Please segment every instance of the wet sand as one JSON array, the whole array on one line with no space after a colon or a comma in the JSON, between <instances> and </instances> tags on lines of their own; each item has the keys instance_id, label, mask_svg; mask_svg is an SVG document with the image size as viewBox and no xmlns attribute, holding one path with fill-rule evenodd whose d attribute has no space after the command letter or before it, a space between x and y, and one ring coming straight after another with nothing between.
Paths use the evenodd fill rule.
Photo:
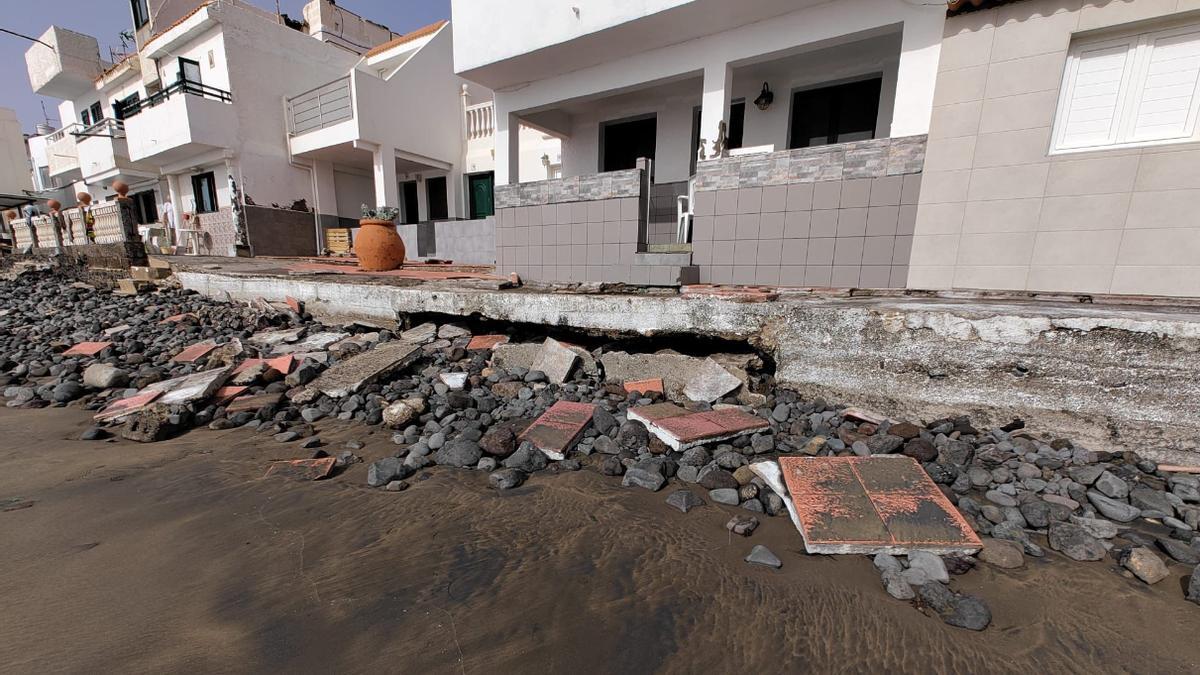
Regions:
<instances>
[{"instance_id":1,"label":"wet sand","mask_svg":"<svg viewBox=\"0 0 1200 675\"><path fill-rule=\"evenodd\" d=\"M305 451L242 431L194 431L176 440L150 445L73 441L88 426L88 415L75 409L0 410L0 510L0 543L0 671L7 673L94 672L723 672L1033 672L1196 672L1200 665L1200 608L1182 599L1183 566L1154 588L1113 573L1113 562L1071 563L1053 553L1014 572L981 565L952 584L987 600L995 618L983 634L956 629L886 595L867 557L806 557L798 534L786 518L766 518L749 540L727 534L723 523L738 509L711 504L684 515L663 503L674 484L653 495L587 469L568 475L538 475L516 490L498 494L483 473L432 467L404 493L389 493L365 487L365 463L316 484L262 478L268 459L298 457ZM387 431L318 423L332 451L352 437L368 443L358 454L369 462L394 451ZM741 560L755 543L767 544L785 563L781 571L752 567Z\"/></svg>"}]
</instances>

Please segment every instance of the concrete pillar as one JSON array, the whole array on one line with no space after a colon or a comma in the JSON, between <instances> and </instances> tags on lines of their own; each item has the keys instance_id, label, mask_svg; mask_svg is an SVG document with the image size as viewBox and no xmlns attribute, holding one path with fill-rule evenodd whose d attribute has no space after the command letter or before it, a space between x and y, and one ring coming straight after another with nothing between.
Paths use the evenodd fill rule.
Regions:
<instances>
[{"instance_id":1,"label":"concrete pillar","mask_svg":"<svg viewBox=\"0 0 1200 675\"><path fill-rule=\"evenodd\" d=\"M327 161L313 160L312 169L314 173L314 208L317 212L319 219L321 215L337 216L340 210L332 162Z\"/></svg>"},{"instance_id":2,"label":"concrete pillar","mask_svg":"<svg viewBox=\"0 0 1200 675\"><path fill-rule=\"evenodd\" d=\"M895 85L895 96L890 135L896 137L924 134L928 133L937 74L944 23L945 10L938 5L914 9L915 17L903 23L902 42Z\"/></svg>"},{"instance_id":3,"label":"concrete pillar","mask_svg":"<svg viewBox=\"0 0 1200 675\"><path fill-rule=\"evenodd\" d=\"M395 160L395 149L390 146L382 145L373 151L373 165L374 185L376 204L371 206L387 206L398 207L400 203Z\"/></svg>"},{"instance_id":4,"label":"concrete pillar","mask_svg":"<svg viewBox=\"0 0 1200 675\"><path fill-rule=\"evenodd\" d=\"M169 225L169 235L172 246L177 246L181 244L178 234L178 230L182 227L182 215L184 211L183 197L181 192L178 175L172 174L166 177L168 190L168 198L172 204L173 210L172 221Z\"/></svg>"},{"instance_id":5,"label":"concrete pillar","mask_svg":"<svg viewBox=\"0 0 1200 675\"><path fill-rule=\"evenodd\" d=\"M713 155L713 143L718 139L720 122L728 122L730 107L730 93L732 86L732 68L726 63L715 63L705 67L704 71L700 134L704 147L704 155L710 159Z\"/></svg>"},{"instance_id":6,"label":"concrete pillar","mask_svg":"<svg viewBox=\"0 0 1200 675\"><path fill-rule=\"evenodd\" d=\"M427 181L430 176L425 173L421 173L421 179L417 181L418 221L423 222L429 220L428 195L428 190Z\"/></svg>"},{"instance_id":7,"label":"concrete pillar","mask_svg":"<svg viewBox=\"0 0 1200 675\"><path fill-rule=\"evenodd\" d=\"M520 125L518 116L512 113L502 113L498 99L496 103L495 157L494 182L496 186L520 183L520 152L519 133Z\"/></svg>"}]
</instances>

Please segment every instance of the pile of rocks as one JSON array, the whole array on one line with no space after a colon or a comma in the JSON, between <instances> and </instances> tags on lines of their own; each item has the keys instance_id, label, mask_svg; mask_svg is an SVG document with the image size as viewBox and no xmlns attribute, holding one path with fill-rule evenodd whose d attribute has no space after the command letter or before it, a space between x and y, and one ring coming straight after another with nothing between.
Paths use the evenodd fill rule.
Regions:
<instances>
[{"instance_id":1,"label":"pile of rocks","mask_svg":"<svg viewBox=\"0 0 1200 675\"><path fill-rule=\"evenodd\" d=\"M1020 567L1025 555L1044 556L1046 546L1076 560L1114 559L1148 584L1166 577L1166 564L1155 548L1177 564L1200 564L1200 481L1195 476L1165 473L1133 452L1115 454L1090 450L1063 439L1042 439L1015 426L983 431L965 417L938 419L921 426L810 399L776 386L771 376L730 368L735 388L709 401L684 400L677 386L665 388L687 412L738 409L766 422L753 433L676 452L629 415L629 409L666 401L667 393L630 391L604 374L611 352L570 347L580 358L578 367L537 369L540 342L493 354L494 339L475 349L466 326L424 324L403 332L353 325L335 329L348 335L306 351L293 350L298 366L285 373L261 363L235 374L231 383L244 388L233 402L210 397L131 416L121 431L145 441L196 426L251 429L323 454L314 424L328 418L392 428L394 454L369 464L367 484L391 491L404 491L409 477L433 464L486 471L491 485L504 491L521 485L532 473L578 471L586 465L626 485L655 491L676 483L668 502L685 512L709 502L741 509L726 527L749 537L761 516L787 515L785 502L747 465L782 455L864 455L899 453L915 458L985 540L977 559L1001 567ZM78 405L96 411L162 380L279 353L281 346L332 331L294 306L226 304L174 289L126 298L63 282L48 274L30 274L0 284L0 383L10 406ZM988 609L977 599L951 592L946 571L967 571L975 559L945 559L914 553L903 562L889 555L875 558L888 593L926 605L952 625L974 628L987 625ZM521 436L530 424L560 400L592 405L591 420L557 461ZM319 386L328 369L395 341L414 346L418 359L369 378L342 392ZM113 344L93 357L63 356L66 346L86 340L110 340ZM210 339L219 347L189 364L171 360L185 347ZM1198 573L1189 596L1200 603ZM687 359L672 352L673 368Z\"/></svg>"}]
</instances>

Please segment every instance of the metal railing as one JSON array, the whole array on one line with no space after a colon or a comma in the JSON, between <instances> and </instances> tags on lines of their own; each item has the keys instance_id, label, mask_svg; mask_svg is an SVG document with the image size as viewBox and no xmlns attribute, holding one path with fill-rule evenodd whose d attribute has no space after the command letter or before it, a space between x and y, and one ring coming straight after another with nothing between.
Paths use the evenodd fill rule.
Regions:
<instances>
[{"instance_id":1,"label":"metal railing","mask_svg":"<svg viewBox=\"0 0 1200 675\"><path fill-rule=\"evenodd\" d=\"M481 103L466 107L465 111L467 139L471 140L491 137L495 132L495 123L494 104L491 100Z\"/></svg>"},{"instance_id":2,"label":"metal railing","mask_svg":"<svg viewBox=\"0 0 1200 675\"><path fill-rule=\"evenodd\" d=\"M179 80L166 88L148 97L124 106L123 111L124 118L128 119L135 116L147 108L155 106L165 101L172 96L179 93L198 96L204 98L210 98L228 103L232 102L232 96L230 92L199 83L186 80Z\"/></svg>"},{"instance_id":3,"label":"metal railing","mask_svg":"<svg viewBox=\"0 0 1200 675\"><path fill-rule=\"evenodd\" d=\"M69 134L73 135L78 131L83 129L83 125L77 122L72 123L64 126L46 137L46 142L49 144L54 143L63 139Z\"/></svg>"},{"instance_id":4,"label":"metal railing","mask_svg":"<svg viewBox=\"0 0 1200 675\"><path fill-rule=\"evenodd\" d=\"M88 127L79 131L73 131L72 134L77 140L88 137L97 137L124 138L125 134L124 121L115 119L103 119Z\"/></svg>"},{"instance_id":5,"label":"metal railing","mask_svg":"<svg viewBox=\"0 0 1200 675\"><path fill-rule=\"evenodd\" d=\"M348 75L287 99L287 112L290 134L297 135L330 126L354 117L354 110L350 76Z\"/></svg>"}]
</instances>

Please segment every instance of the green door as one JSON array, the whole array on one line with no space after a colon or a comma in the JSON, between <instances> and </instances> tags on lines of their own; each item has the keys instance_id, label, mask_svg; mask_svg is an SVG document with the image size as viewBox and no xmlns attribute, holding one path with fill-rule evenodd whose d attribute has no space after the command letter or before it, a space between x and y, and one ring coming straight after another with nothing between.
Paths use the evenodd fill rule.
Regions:
<instances>
[{"instance_id":1,"label":"green door","mask_svg":"<svg viewBox=\"0 0 1200 675\"><path fill-rule=\"evenodd\" d=\"M494 179L493 173L473 175L468 177L469 184L471 219L480 219L493 215L494 211L493 191Z\"/></svg>"}]
</instances>

